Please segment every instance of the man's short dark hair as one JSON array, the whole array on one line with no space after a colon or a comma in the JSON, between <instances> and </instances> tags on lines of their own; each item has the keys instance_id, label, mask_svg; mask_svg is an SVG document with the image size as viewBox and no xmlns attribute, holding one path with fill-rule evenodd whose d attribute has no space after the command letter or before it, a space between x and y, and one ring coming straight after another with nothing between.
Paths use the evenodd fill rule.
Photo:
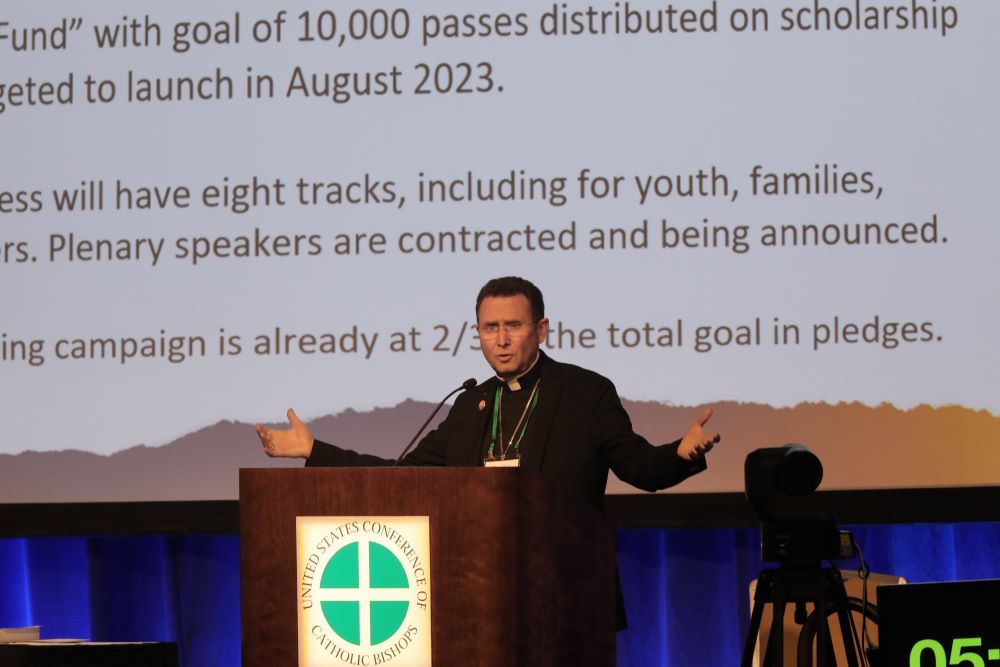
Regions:
<instances>
[{"instance_id":1,"label":"man's short dark hair","mask_svg":"<svg viewBox=\"0 0 1000 667\"><path fill-rule=\"evenodd\" d=\"M545 318L542 292L531 282L520 277L508 276L491 279L481 289L476 300L476 310L477 322L479 308L483 300L488 297L508 297L522 295L527 298L531 307L533 321L537 322Z\"/></svg>"}]
</instances>

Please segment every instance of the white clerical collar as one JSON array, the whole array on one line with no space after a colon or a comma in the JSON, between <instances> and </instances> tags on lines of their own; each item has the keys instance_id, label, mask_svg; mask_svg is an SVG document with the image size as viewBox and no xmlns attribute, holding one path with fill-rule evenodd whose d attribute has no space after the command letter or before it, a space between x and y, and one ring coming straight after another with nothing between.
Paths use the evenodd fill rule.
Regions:
<instances>
[{"instance_id":1,"label":"white clerical collar","mask_svg":"<svg viewBox=\"0 0 1000 667\"><path fill-rule=\"evenodd\" d=\"M532 363L526 370L515 377L510 379L505 379L497 375L497 379L506 384L511 391L518 391L522 389L519 379L530 373L540 358L540 352L536 352L536 356Z\"/></svg>"}]
</instances>

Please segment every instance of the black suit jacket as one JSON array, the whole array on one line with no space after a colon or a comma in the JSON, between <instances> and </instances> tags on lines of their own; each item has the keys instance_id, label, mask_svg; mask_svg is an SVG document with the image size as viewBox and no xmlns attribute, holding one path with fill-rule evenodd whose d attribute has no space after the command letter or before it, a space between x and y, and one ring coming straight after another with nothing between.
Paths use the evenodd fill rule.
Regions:
<instances>
[{"instance_id":1,"label":"black suit jacket","mask_svg":"<svg viewBox=\"0 0 1000 667\"><path fill-rule=\"evenodd\" d=\"M591 507L602 510L609 468L623 481L652 492L673 485L706 468L704 457L689 462L676 455L679 441L655 447L633 431L630 420L611 381L596 373L573 365L558 363L540 352L540 399L529 421L523 442L520 466L538 470L557 487ZM459 395L445 420L423 438L403 462L415 466L483 466L485 436L499 379L494 377ZM391 464L389 460L359 453L316 441L306 466L366 466Z\"/></svg>"},{"instance_id":2,"label":"black suit jacket","mask_svg":"<svg viewBox=\"0 0 1000 667\"><path fill-rule=\"evenodd\" d=\"M524 437L520 465L535 469L570 496L601 512L609 468L621 479L641 489L653 491L671 486L706 468L704 456L688 462L677 455L678 441L656 447L633 431L630 420L611 381L597 373L572 365L556 362L540 351L540 399L529 421ZM415 466L483 466L485 436L499 380L494 377L459 395L445 420L423 438L403 462ZM306 466L369 466L390 465L392 461L316 441ZM628 627L620 586L616 585L618 630Z\"/></svg>"}]
</instances>

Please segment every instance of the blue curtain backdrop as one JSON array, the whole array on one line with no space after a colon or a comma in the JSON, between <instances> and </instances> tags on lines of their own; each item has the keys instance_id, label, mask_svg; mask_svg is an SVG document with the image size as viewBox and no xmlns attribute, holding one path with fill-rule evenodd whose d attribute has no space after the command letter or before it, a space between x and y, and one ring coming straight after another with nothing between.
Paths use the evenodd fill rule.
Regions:
<instances>
[{"instance_id":1,"label":"blue curtain backdrop","mask_svg":"<svg viewBox=\"0 0 1000 667\"><path fill-rule=\"evenodd\" d=\"M41 624L43 637L83 637L101 641L153 640L178 642L183 667L237 667L240 663L239 541L235 535L187 535L181 536L1 539L0 544L0 628ZM738 664L749 615L748 585L761 569L757 529L618 530L618 559L631 628L618 636L618 664L623 667L694 667ZM1000 523L851 526L874 571L903 575L910 582L1000 578Z\"/></svg>"}]
</instances>

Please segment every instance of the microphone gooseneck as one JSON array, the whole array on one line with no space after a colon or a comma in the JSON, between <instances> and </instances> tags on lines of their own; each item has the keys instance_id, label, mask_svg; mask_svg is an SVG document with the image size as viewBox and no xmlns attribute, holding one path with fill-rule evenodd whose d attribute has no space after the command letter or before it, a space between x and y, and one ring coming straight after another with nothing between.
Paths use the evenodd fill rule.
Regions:
<instances>
[{"instance_id":1,"label":"microphone gooseneck","mask_svg":"<svg viewBox=\"0 0 1000 667\"><path fill-rule=\"evenodd\" d=\"M462 385L448 393L444 398L437 406L410 441L398 458L394 461L393 466L397 466L409 451L427 426L449 398L460 391L469 390L477 385L475 378L468 378Z\"/></svg>"}]
</instances>

